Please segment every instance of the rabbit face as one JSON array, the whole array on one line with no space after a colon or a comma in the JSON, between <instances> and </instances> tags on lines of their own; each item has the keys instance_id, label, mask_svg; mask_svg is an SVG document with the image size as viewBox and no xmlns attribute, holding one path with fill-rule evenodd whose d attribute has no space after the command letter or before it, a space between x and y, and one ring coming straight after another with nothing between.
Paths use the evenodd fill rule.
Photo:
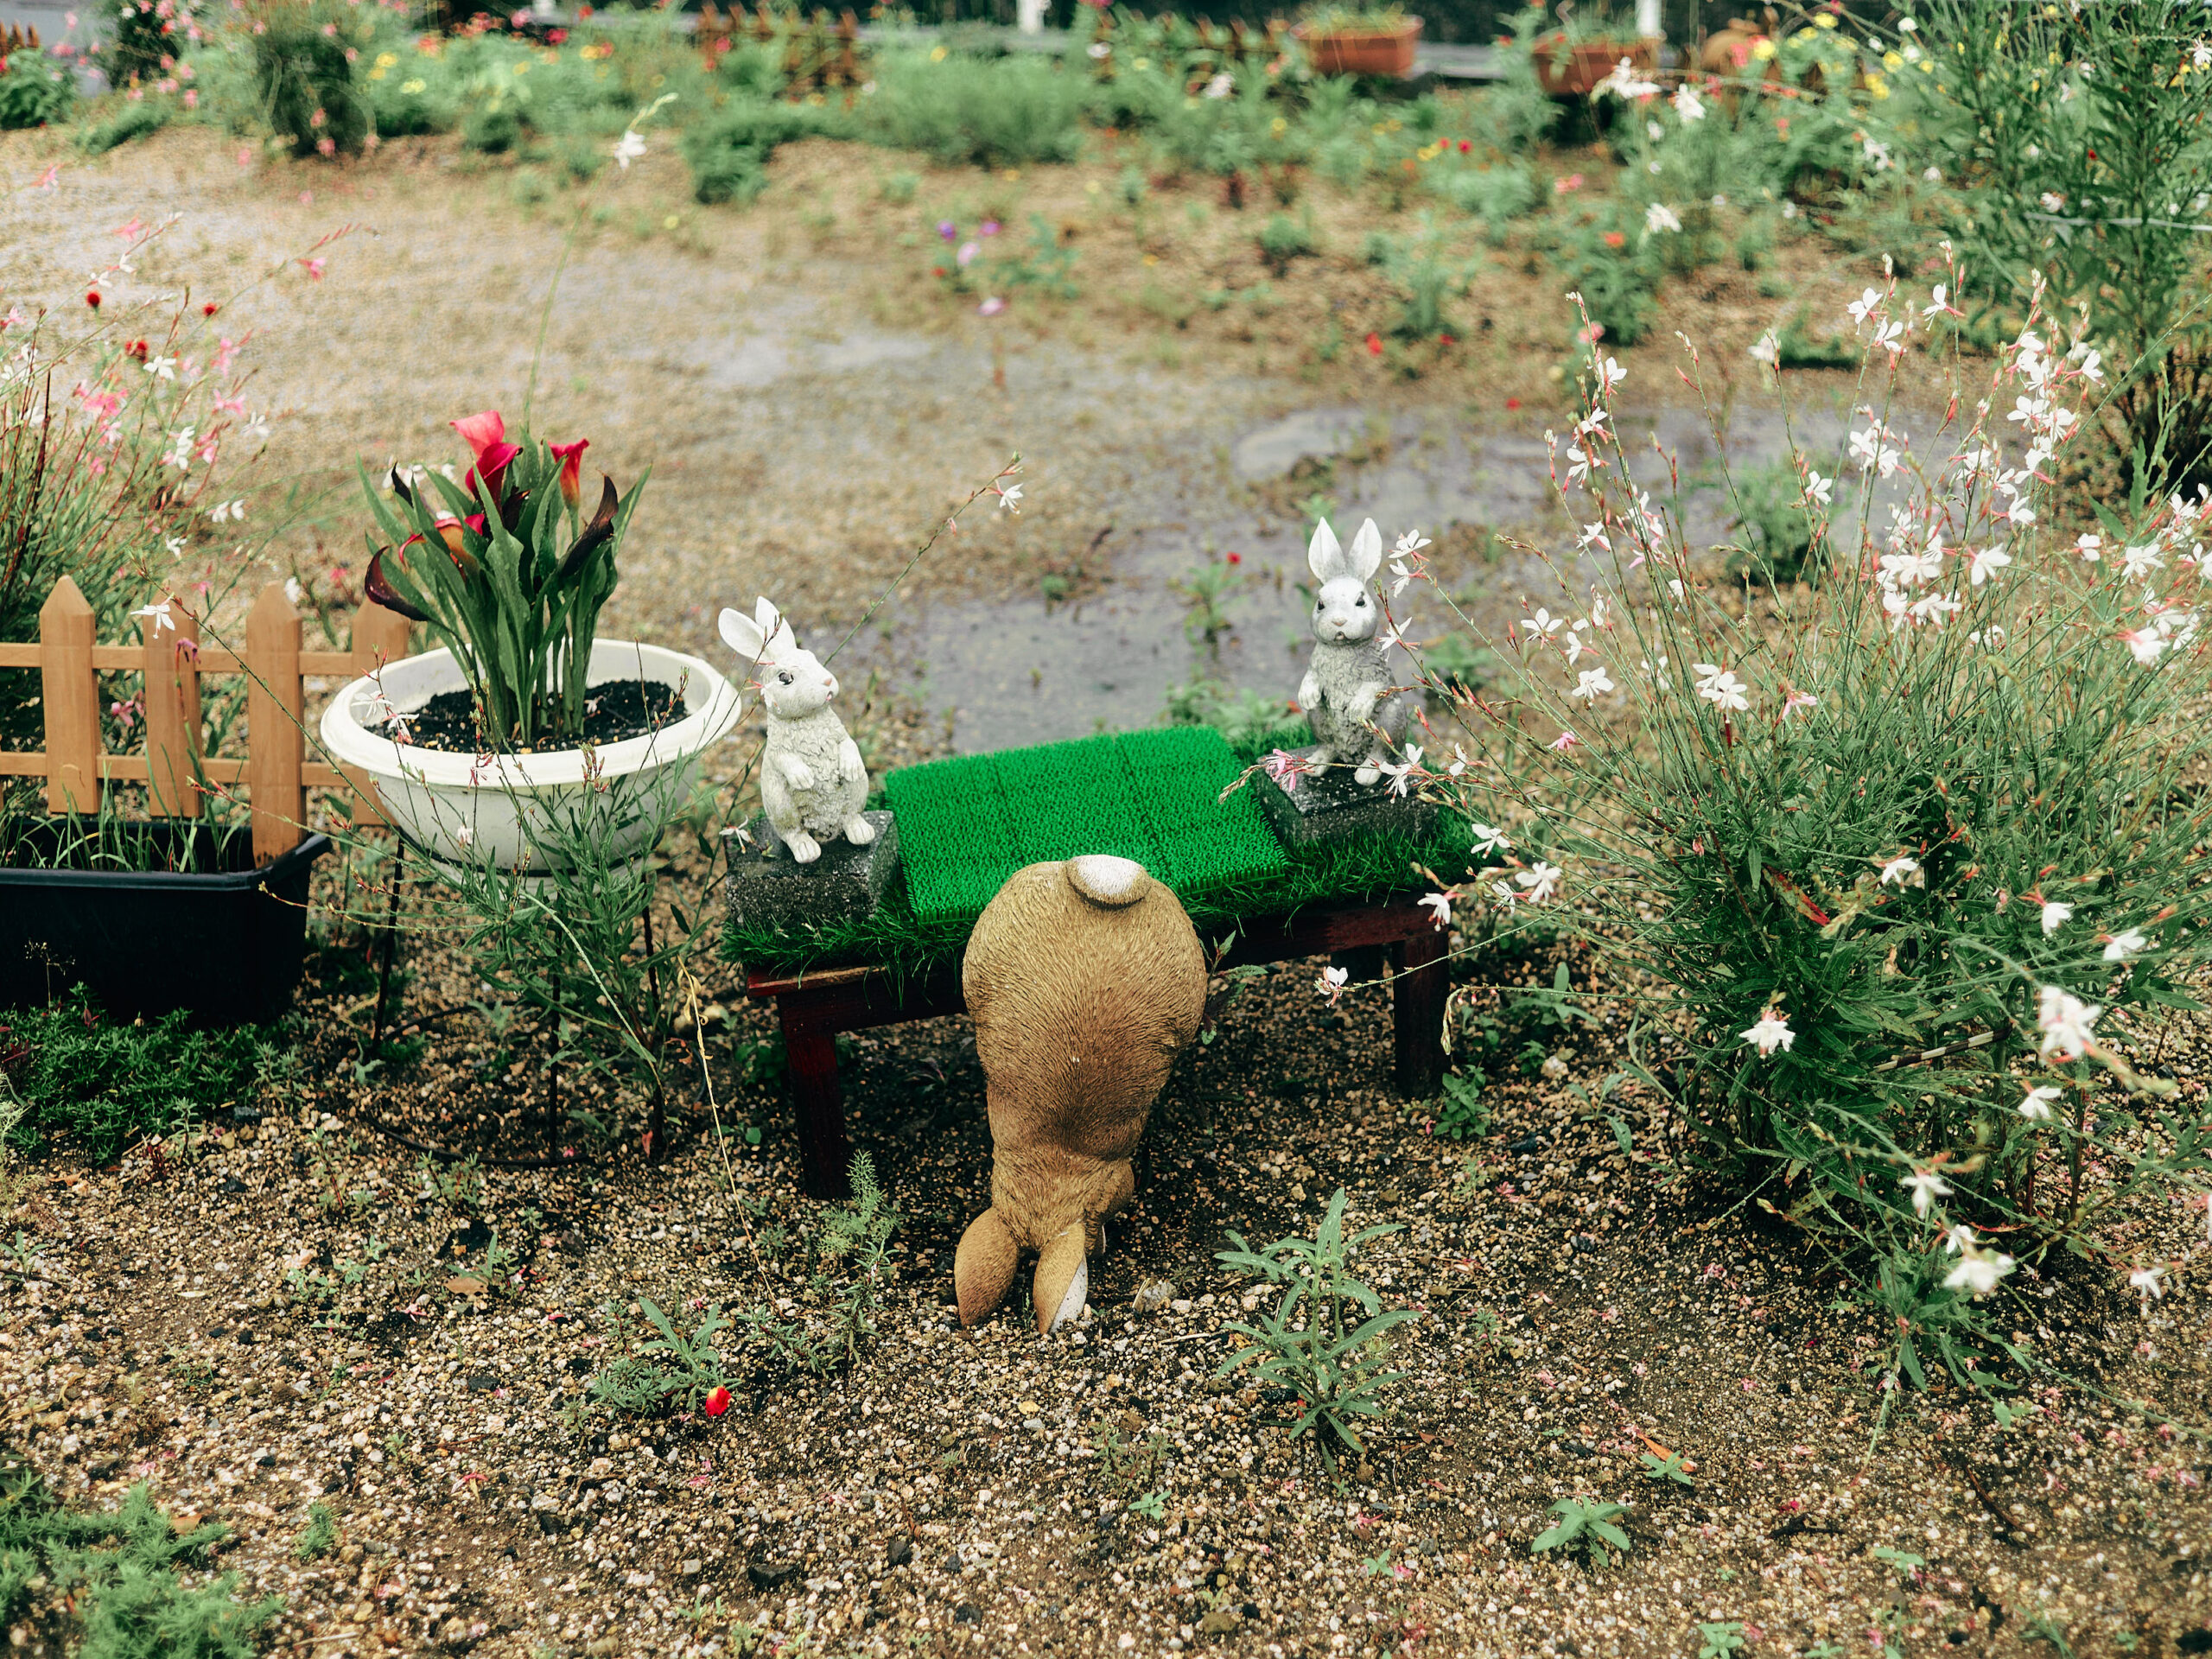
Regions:
<instances>
[{"instance_id":1,"label":"rabbit face","mask_svg":"<svg viewBox=\"0 0 2212 1659\"><path fill-rule=\"evenodd\" d=\"M1373 637L1380 609L1371 598L1368 584L1357 577L1343 577L1325 582L1319 590L1312 618L1315 638L1325 643L1357 642Z\"/></svg>"},{"instance_id":2,"label":"rabbit face","mask_svg":"<svg viewBox=\"0 0 2212 1659\"><path fill-rule=\"evenodd\" d=\"M834 675L823 667L810 652L795 649L760 664L755 675L765 707L772 717L787 721L801 719L825 707L837 694L838 685Z\"/></svg>"},{"instance_id":3,"label":"rabbit face","mask_svg":"<svg viewBox=\"0 0 2212 1659\"><path fill-rule=\"evenodd\" d=\"M720 631L726 644L747 664L749 677L760 690L764 706L772 718L786 721L801 719L825 708L839 690L836 678L810 652L798 647L789 624L766 597L759 599L752 619L731 608L720 613Z\"/></svg>"},{"instance_id":4,"label":"rabbit face","mask_svg":"<svg viewBox=\"0 0 2212 1659\"><path fill-rule=\"evenodd\" d=\"M1313 617L1314 637L1323 643L1351 643L1367 639L1374 636L1381 612L1369 584L1380 564L1382 551L1380 532L1371 518L1363 523L1349 550L1341 547L1326 519L1319 522L1309 545L1309 569L1319 585Z\"/></svg>"}]
</instances>

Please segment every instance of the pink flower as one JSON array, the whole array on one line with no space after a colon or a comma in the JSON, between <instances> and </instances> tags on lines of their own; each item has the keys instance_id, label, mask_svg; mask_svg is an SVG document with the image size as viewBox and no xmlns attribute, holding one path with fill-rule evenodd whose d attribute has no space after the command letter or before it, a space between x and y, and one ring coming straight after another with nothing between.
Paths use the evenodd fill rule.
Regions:
<instances>
[{"instance_id":1,"label":"pink flower","mask_svg":"<svg viewBox=\"0 0 2212 1659\"><path fill-rule=\"evenodd\" d=\"M464 486L474 494L477 476L480 473L490 493L496 500L501 493L505 468L520 452L518 447L505 441L504 418L495 410L486 410L450 423L469 445L476 461Z\"/></svg>"},{"instance_id":2,"label":"pink flower","mask_svg":"<svg viewBox=\"0 0 2212 1659\"><path fill-rule=\"evenodd\" d=\"M988 317L998 315L1007 308L1007 301L1001 296L988 296L977 306L980 315Z\"/></svg>"},{"instance_id":3,"label":"pink flower","mask_svg":"<svg viewBox=\"0 0 2212 1659\"><path fill-rule=\"evenodd\" d=\"M1279 747L1261 760L1260 766L1270 779L1287 793L1295 791L1300 777L1311 774L1313 769L1309 761L1304 756Z\"/></svg>"},{"instance_id":4,"label":"pink flower","mask_svg":"<svg viewBox=\"0 0 2212 1659\"><path fill-rule=\"evenodd\" d=\"M324 275L326 261L319 257L302 258L298 261L306 270L311 280L320 281Z\"/></svg>"},{"instance_id":5,"label":"pink flower","mask_svg":"<svg viewBox=\"0 0 2212 1659\"><path fill-rule=\"evenodd\" d=\"M188 89L183 94L181 102L186 109L196 109L199 99L199 94L195 89Z\"/></svg>"},{"instance_id":6,"label":"pink flower","mask_svg":"<svg viewBox=\"0 0 2212 1659\"><path fill-rule=\"evenodd\" d=\"M558 481L559 488L564 502L572 511L577 507L581 493L581 455L589 444L588 439L565 445L549 445L550 452L562 461Z\"/></svg>"}]
</instances>

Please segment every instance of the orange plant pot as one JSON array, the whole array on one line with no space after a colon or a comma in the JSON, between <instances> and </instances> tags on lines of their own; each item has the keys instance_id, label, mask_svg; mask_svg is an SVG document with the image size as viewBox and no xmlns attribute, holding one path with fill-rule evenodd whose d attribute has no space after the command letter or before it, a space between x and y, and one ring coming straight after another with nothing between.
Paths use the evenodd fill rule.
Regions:
<instances>
[{"instance_id":1,"label":"orange plant pot","mask_svg":"<svg viewBox=\"0 0 2212 1659\"><path fill-rule=\"evenodd\" d=\"M1649 76L1657 67L1657 42L1649 39L1624 42L1590 42L1574 46L1560 55L1556 37L1549 41L1539 40L1535 46L1535 63L1541 86L1547 94L1555 97L1586 97L1610 76L1619 61L1625 57L1637 72Z\"/></svg>"},{"instance_id":2,"label":"orange plant pot","mask_svg":"<svg viewBox=\"0 0 2212 1659\"><path fill-rule=\"evenodd\" d=\"M1401 29L1386 31L1311 31L1302 26L1292 31L1305 50L1315 73L1324 75L1363 75L1401 79L1411 76L1423 20L1416 16L1407 18Z\"/></svg>"}]
</instances>

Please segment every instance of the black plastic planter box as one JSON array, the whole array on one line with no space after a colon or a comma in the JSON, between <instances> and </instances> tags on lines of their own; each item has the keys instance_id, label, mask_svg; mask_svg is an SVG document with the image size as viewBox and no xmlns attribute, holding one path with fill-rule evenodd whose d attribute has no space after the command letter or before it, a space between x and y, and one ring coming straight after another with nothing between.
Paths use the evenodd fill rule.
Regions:
<instances>
[{"instance_id":1,"label":"black plastic planter box","mask_svg":"<svg viewBox=\"0 0 2212 1659\"><path fill-rule=\"evenodd\" d=\"M156 1016L180 1010L213 1024L269 1024L284 1013L302 969L306 899L313 865L332 843L316 834L263 868L252 867L250 836L234 835L220 856L204 827L197 836L198 873L48 869L0 866L0 1007L41 1006L82 982L103 1009L118 1016ZM156 844L182 845L188 828L160 823L143 828ZM53 825L16 825L16 835L35 842L55 834Z\"/></svg>"}]
</instances>

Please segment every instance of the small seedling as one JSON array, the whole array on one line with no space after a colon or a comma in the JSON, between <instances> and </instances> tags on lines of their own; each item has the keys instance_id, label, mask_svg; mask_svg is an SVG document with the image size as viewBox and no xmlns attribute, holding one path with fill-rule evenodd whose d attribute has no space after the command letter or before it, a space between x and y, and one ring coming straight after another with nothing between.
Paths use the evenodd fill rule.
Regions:
<instances>
[{"instance_id":1,"label":"small seedling","mask_svg":"<svg viewBox=\"0 0 2212 1659\"><path fill-rule=\"evenodd\" d=\"M335 1544L338 1535L334 1513L328 1505L317 1502L310 1505L308 1523L296 1541L294 1554L302 1562L311 1562L327 1554Z\"/></svg>"},{"instance_id":2,"label":"small seedling","mask_svg":"<svg viewBox=\"0 0 2212 1659\"><path fill-rule=\"evenodd\" d=\"M1727 1659L1747 1645L1744 1625L1739 1620L1712 1623L1701 1623L1698 1625L1699 1648L1698 1659Z\"/></svg>"},{"instance_id":3,"label":"small seedling","mask_svg":"<svg viewBox=\"0 0 2212 1659\"><path fill-rule=\"evenodd\" d=\"M1132 1500L1128 1506L1129 1512L1153 1522L1159 1522L1165 1517L1165 1494L1157 1491L1146 1493Z\"/></svg>"},{"instance_id":4,"label":"small seedling","mask_svg":"<svg viewBox=\"0 0 2212 1659\"><path fill-rule=\"evenodd\" d=\"M1443 1092L1437 1101L1434 1135L1454 1141L1482 1138L1490 1133L1491 1116L1481 1078L1447 1073L1443 1081Z\"/></svg>"},{"instance_id":5,"label":"small seedling","mask_svg":"<svg viewBox=\"0 0 2212 1659\"><path fill-rule=\"evenodd\" d=\"M1627 1513L1624 1505L1569 1497L1560 1500L1552 1506L1552 1513L1558 1517L1554 1525L1531 1541L1531 1554L1585 1551L1599 1567L1610 1566L1607 1545L1624 1558L1632 1548L1629 1537L1613 1522Z\"/></svg>"},{"instance_id":6,"label":"small seedling","mask_svg":"<svg viewBox=\"0 0 2212 1659\"><path fill-rule=\"evenodd\" d=\"M1683 1486L1694 1489L1698 1484L1687 1471L1688 1467L1680 1452L1669 1452L1664 1459L1649 1452L1644 1452L1640 1455L1645 1478L1652 1480L1670 1480Z\"/></svg>"}]
</instances>

